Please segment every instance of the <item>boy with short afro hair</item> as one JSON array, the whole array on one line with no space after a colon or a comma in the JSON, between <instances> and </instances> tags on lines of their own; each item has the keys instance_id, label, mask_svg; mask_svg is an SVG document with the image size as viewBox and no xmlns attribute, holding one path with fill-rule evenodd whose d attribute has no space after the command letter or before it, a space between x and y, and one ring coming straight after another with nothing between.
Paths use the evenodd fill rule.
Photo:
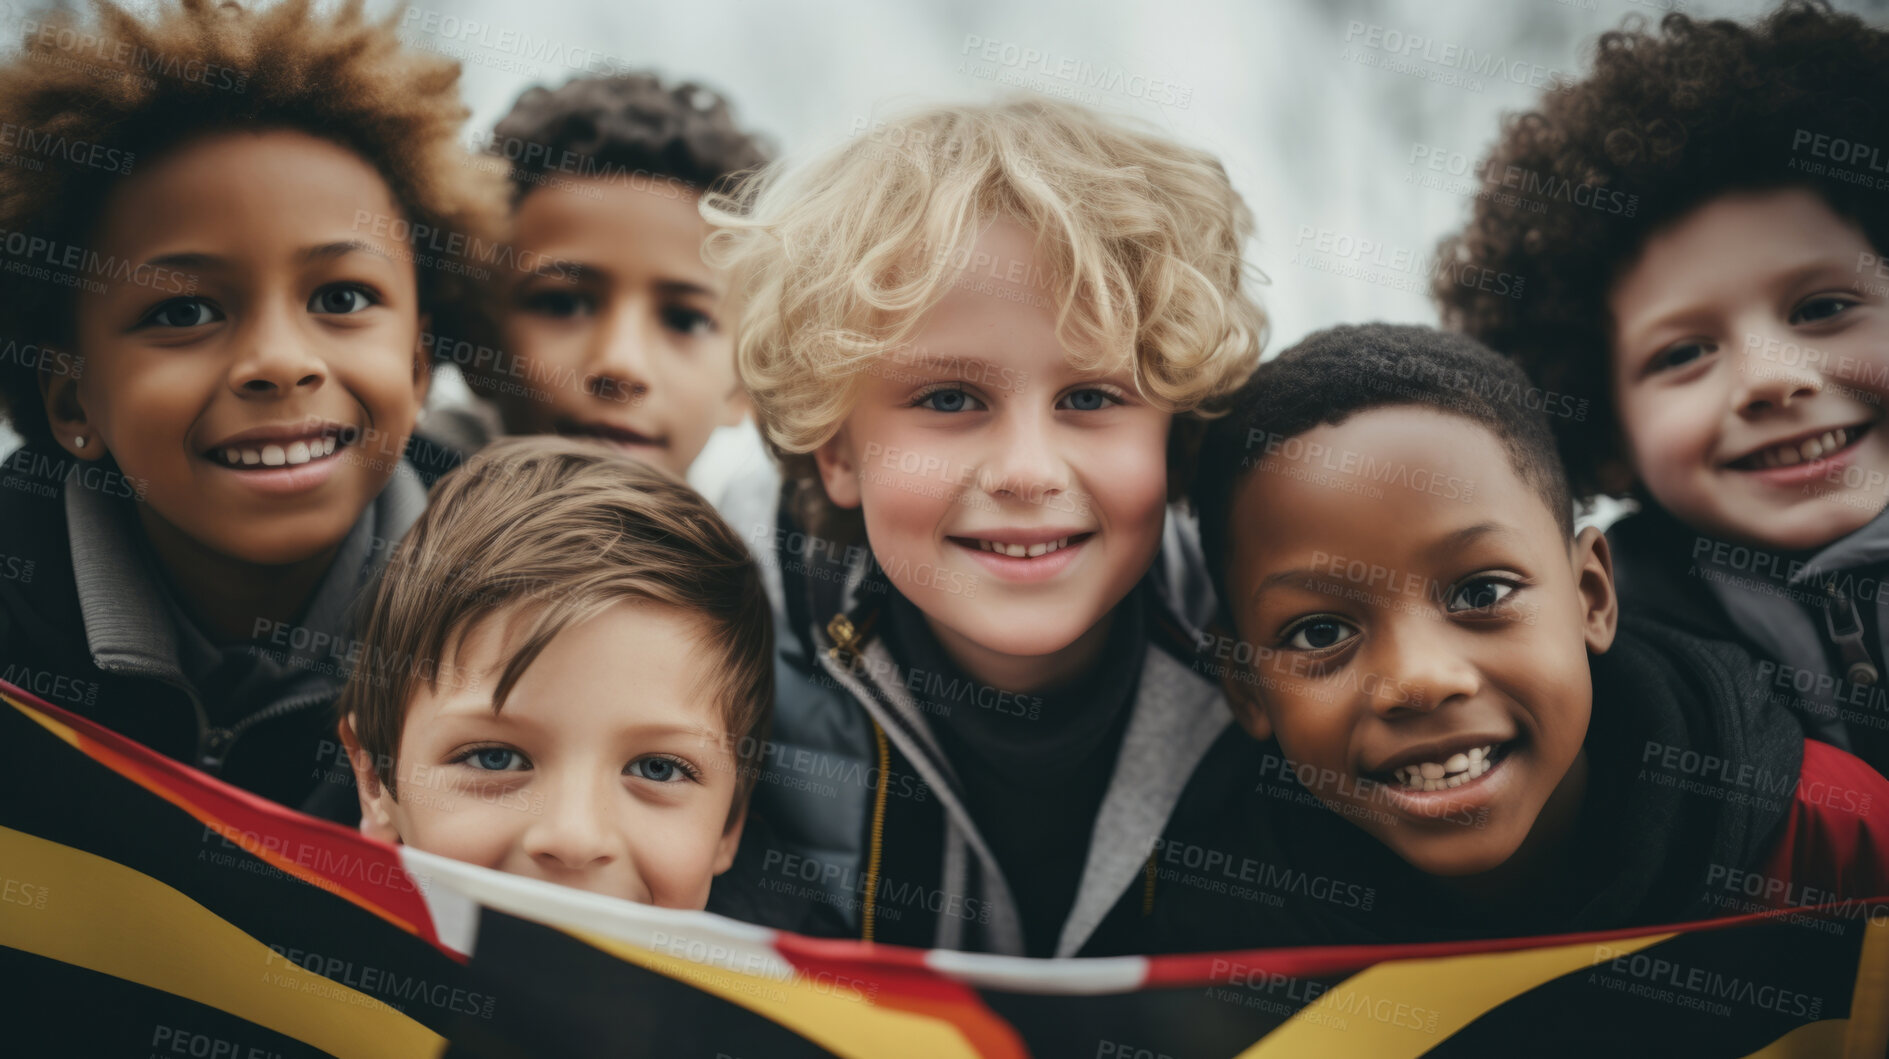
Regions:
<instances>
[{"instance_id":1,"label":"boy with short afro hair","mask_svg":"<svg viewBox=\"0 0 1889 1059\"><path fill-rule=\"evenodd\" d=\"M936 106L871 126L847 144L710 203L710 256L744 293L736 363L785 481L755 543L780 581L782 692L757 813L774 831L751 837L729 879L753 893L802 895L772 925L909 945L1044 956L1113 951L1117 919L1135 917L1147 855L1195 762L1229 721L1215 688L1185 666L1202 594L1168 503L1181 494L1204 404L1236 387L1257 361L1265 322L1241 268L1253 220L1218 162L1206 153L1075 105L1022 98L993 104Z\"/></svg>"},{"instance_id":2,"label":"boy with short afro hair","mask_svg":"<svg viewBox=\"0 0 1889 1059\"><path fill-rule=\"evenodd\" d=\"M427 266L395 229L494 235L500 188L464 164L457 64L402 47L390 19L369 22L357 1L325 12L302 0L260 7L177 0L143 13L101 2L91 22L55 12L27 22L23 49L0 67L0 118L45 164L0 166L0 228L29 254L0 271L0 404L26 445L0 461L0 551L35 563L32 579L0 582L0 680L72 689L52 699L160 751L290 806L323 792L321 746L333 736L329 710L346 670L348 608L425 501L403 452L427 390L429 362L422 338L432 311L456 299L454 270Z\"/></svg>"},{"instance_id":3,"label":"boy with short afro hair","mask_svg":"<svg viewBox=\"0 0 1889 1059\"><path fill-rule=\"evenodd\" d=\"M1875 896L1889 883L1889 827L1872 807L1889 795L1889 783L1846 752L1806 739L1792 716L1768 707L1742 650L1632 617L1617 619L1607 542L1597 529L1573 530L1567 487L1551 435L1519 369L1470 339L1422 327L1375 325L1320 331L1260 369L1209 431L1194 492L1223 615L1201 658L1218 673L1247 732L1223 738L1175 814L1182 822L1157 854L1153 945L1174 950L1445 939L1598 930L1741 912L1748 874L1778 882L1775 892L1837 900ZM1164 868L1201 849L1223 853L1260 892Z\"/></svg>"},{"instance_id":4,"label":"boy with short afro hair","mask_svg":"<svg viewBox=\"0 0 1889 1059\"><path fill-rule=\"evenodd\" d=\"M701 258L701 244L708 231L696 207L701 196L766 163L770 153L764 141L736 126L727 100L694 82L666 83L653 73L574 78L561 87L533 86L522 93L489 135L486 152L507 162L511 189L511 267L481 294L494 353L466 364L468 383L492 402L504 433L592 436L683 475L718 427L739 424L746 413L733 365L733 290ZM492 427L461 415L430 427L449 443L476 449Z\"/></svg>"},{"instance_id":5,"label":"boy with short afro hair","mask_svg":"<svg viewBox=\"0 0 1889 1059\"><path fill-rule=\"evenodd\" d=\"M1808 732L1889 769L1889 697L1883 685L1889 594L1879 591L1889 547L1889 434L1881 429L1889 381L1882 350L1889 347L1889 201L1873 158L1889 147L1889 32L1819 4L1793 0L1753 25L1669 15L1654 30L1639 22L1601 36L1592 74L1547 93L1537 110L1510 118L1484 167L1544 189L1545 195L1479 197L1467 228L1445 242L1442 253L1461 264L1525 272L1532 282L1526 299L1497 298L1454 284L1435 285L1446 321L1516 359L1543 389L1586 396L1591 413L1553 422L1577 497L1630 496L1642 509L1611 528L1623 607L1700 634L1743 642L1762 660L1759 676L1778 705L1798 713Z\"/></svg>"},{"instance_id":6,"label":"boy with short afro hair","mask_svg":"<svg viewBox=\"0 0 1889 1059\"><path fill-rule=\"evenodd\" d=\"M673 476L586 441L525 437L494 443L442 478L425 513L391 558L365 622L365 656L338 704L361 803L364 833L497 869L666 907L702 909L712 877L728 867L739 841L772 706L773 656L770 608L749 550L702 498Z\"/></svg>"}]
</instances>

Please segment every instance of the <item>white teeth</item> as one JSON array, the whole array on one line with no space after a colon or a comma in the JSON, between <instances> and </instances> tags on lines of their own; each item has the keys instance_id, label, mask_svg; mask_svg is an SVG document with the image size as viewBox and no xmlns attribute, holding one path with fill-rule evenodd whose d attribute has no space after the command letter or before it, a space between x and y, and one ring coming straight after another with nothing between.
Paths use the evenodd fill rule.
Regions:
<instances>
[{"instance_id":1,"label":"white teeth","mask_svg":"<svg viewBox=\"0 0 1889 1059\"><path fill-rule=\"evenodd\" d=\"M1823 455L1824 447L1820 439L1811 439L1802 443L1799 450L1805 460L1813 460Z\"/></svg>"},{"instance_id":2,"label":"white teeth","mask_svg":"<svg viewBox=\"0 0 1889 1059\"><path fill-rule=\"evenodd\" d=\"M1494 766L1495 744L1490 744L1452 755L1444 763L1424 762L1399 767L1391 771L1392 778L1400 785L1413 790L1432 791L1455 788L1478 778Z\"/></svg>"},{"instance_id":3,"label":"white teeth","mask_svg":"<svg viewBox=\"0 0 1889 1059\"><path fill-rule=\"evenodd\" d=\"M1791 466L1801 461L1802 457L1798 449L1790 447L1782 447L1775 450L1775 459L1778 466Z\"/></svg>"},{"instance_id":4,"label":"white teeth","mask_svg":"<svg viewBox=\"0 0 1889 1059\"><path fill-rule=\"evenodd\" d=\"M262 455L258 450L252 449L246 449L242 451L242 461L244 465L259 465L262 461Z\"/></svg>"},{"instance_id":5,"label":"white teeth","mask_svg":"<svg viewBox=\"0 0 1889 1059\"><path fill-rule=\"evenodd\" d=\"M310 458L310 449L306 442L297 440L286 447L286 462L290 465L297 465L307 463Z\"/></svg>"},{"instance_id":6,"label":"white teeth","mask_svg":"<svg viewBox=\"0 0 1889 1059\"><path fill-rule=\"evenodd\" d=\"M224 450L224 454L227 462L233 465L241 462L242 455L241 451L233 447L229 447Z\"/></svg>"},{"instance_id":7,"label":"white teeth","mask_svg":"<svg viewBox=\"0 0 1889 1059\"><path fill-rule=\"evenodd\" d=\"M269 444L263 447L261 455L263 466L283 466L286 462L286 451L281 445Z\"/></svg>"},{"instance_id":8,"label":"white teeth","mask_svg":"<svg viewBox=\"0 0 1889 1059\"><path fill-rule=\"evenodd\" d=\"M1065 537L1054 541L1031 545L1009 544L979 539L978 543L980 550L990 551L995 553L1017 558L1038 557L1057 550L1068 545L1069 538Z\"/></svg>"},{"instance_id":9,"label":"white teeth","mask_svg":"<svg viewBox=\"0 0 1889 1059\"><path fill-rule=\"evenodd\" d=\"M332 435L327 435L322 440L323 449L322 456L330 455L335 451L336 445L336 438Z\"/></svg>"}]
</instances>

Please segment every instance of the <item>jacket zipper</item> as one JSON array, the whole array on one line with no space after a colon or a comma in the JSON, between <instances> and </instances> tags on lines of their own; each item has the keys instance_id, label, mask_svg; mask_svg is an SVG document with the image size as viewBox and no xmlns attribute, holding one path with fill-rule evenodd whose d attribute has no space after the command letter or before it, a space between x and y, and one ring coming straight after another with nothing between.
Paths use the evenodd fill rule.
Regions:
<instances>
[{"instance_id":1,"label":"jacket zipper","mask_svg":"<svg viewBox=\"0 0 1889 1059\"><path fill-rule=\"evenodd\" d=\"M244 718L232 727L210 727L203 709L199 706L200 732L198 753L199 767L214 774L219 774L231 748L238 738L256 724L321 704L327 697L321 694L276 704Z\"/></svg>"}]
</instances>

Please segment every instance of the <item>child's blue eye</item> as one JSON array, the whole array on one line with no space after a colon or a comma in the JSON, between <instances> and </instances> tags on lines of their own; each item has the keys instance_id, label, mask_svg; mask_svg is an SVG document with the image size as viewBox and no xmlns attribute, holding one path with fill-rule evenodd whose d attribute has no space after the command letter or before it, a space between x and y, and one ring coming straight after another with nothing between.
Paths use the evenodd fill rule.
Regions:
<instances>
[{"instance_id":1,"label":"child's blue eye","mask_svg":"<svg viewBox=\"0 0 1889 1059\"><path fill-rule=\"evenodd\" d=\"M595 314L595 301L589 295L573 290L538 290L526 296L522 301L522 307L533 314L557 318L562 318Z\"/></svg>"},{"instance_id":2,"label":"child's blue eye","mask_svg":"<svg viewBox=\"0 0 1889 1059\"><path fill-rule=\"evenodd\" d=\"M358 284L336 284L322 287L311 297L308 307L310 312L337 315L348 315L363 311L376 303L376 299L368 289Z\"/></svg>"},{"instance_id":3,"label":"child's blue eye","mask_svg":"<svg viewBox=\"0 0 1889 1059\"><path fill-rule=\"evenodd\" d=\"M1841 314L1856 303L1849 300L1833 297L1816 297L1803 304L1791 315L1790 322L1795 325L1820 322Z\"/></svg>"},{"instance_id":4,"label":"child's blue eye","mask_svg":"<svg viewBox=\"0 0 1889 1059\"><path fill-rule=\"evenodd\" d=\"M224 319L206 300L195 297L181 297L167 300L151 309L140 321L140 325L145 325L168 328L191 328Z\"/></svg>"},{"instance_id":5,"label":"child's blue eye","mask_svg":"<svg viewBox=\"0 0 1889 1059\"><path fill-rule=\"evenodd\" d=\"M960 388L951 387L931 391L921 396L914 404L917 406L940 412L952 413L972 410L979 403L976 398Z\"/></svg>"},{"instance_id":6,"label":"child's blue eye","mask_svg":"<svg viewBox=\"0 0 1889 1059\"><path fill-rule=\"evenodd\" d=\"M1320 651L1336 646L1356 636L1359 631L1349 623L1330 616L1314 616L1291 626L1284 635L1284 645L1290 649L1304 651Z\"/></svg>"},{"instance_id":7,"label":"child's blue eye","mask_svg":"<svg viewBox=\"0 0 1889 1059\"><path fill-rule=\"evenodd\" d=\"M1508 580L1490 577L1478 577L1461 585L1452 591L1448 600L1448 610L1452 612L1469 612L1489 609L1504 601L1517 590L1520 586Z\"/></svg>"},{"instance_id":8,"label":"child's blue eye","mask_svg":"<svg viewBox=\"0 0 1889 1059\"><path fill-rule=\"evenodd\" d=\"M1064 400L1073 411L1096 411L1115 403L1119 403L1120 399L1114 394L1102 389L1090 388L1075 391L1067 395Z\"/></svg>"},{"instance_id":9,"label":"child's blue eye","mask_svg":"<svg viewBox=\"0 0 1889 1059\"><path fill-rule=\"evenodd\" d=\"M486 747L470 751L462 760L476 769L492 771L508 771L529 768L529 763L522 754L513 749L500 747Z\"/></svg>"},{"instance_id":10,"label":"child's blue eye","mask_svg":"<svg viewBox=\"0 0 1889 1059\"><path fill-rule=\"evenodd\" d=\"M685 762L673 757L662 755L651 755L634 760L626 767L629 774L660 783L666 783L695 778L694 770Z\"/></svg>"},{"instance_id":11,"label":"child's blue eye","mask_svg":"<svg viewBox=\"0 0 1889 1059\"><path fill-rule=\"evenodd\" d=\"M695 309L679 306L671 306L663 309L661 315L664 325L672 331L688 336L695 337L712 333L716 330L716 322L707 314Z\"/></svg>"}]
</instances>

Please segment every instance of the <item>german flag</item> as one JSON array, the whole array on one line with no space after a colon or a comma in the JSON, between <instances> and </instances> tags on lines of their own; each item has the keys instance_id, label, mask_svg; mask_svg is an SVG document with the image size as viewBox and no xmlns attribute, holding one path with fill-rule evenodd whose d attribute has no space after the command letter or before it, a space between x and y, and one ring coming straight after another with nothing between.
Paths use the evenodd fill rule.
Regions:
<instances>
[{"instance_id":1,"label":"german flag","mask_svg":"<svg viewBox=\"0 0 1889 1059\"><path fill-rule=\"evenodd\" d=\"M255 798L10 687L0 684L0 733L14 752L0 809L0 980L8 1016L0 1034L5 1054L270 1059L280 1056L605 1056L1086 1057L1128 1059L1330 1056L1883 1056L1889 1044L1889 900L1602 934L1436 945L1269 950L1174 957L1041 961L803 938L708 915L640 906L389 846Z\"/></svg>"}]
</instances>

